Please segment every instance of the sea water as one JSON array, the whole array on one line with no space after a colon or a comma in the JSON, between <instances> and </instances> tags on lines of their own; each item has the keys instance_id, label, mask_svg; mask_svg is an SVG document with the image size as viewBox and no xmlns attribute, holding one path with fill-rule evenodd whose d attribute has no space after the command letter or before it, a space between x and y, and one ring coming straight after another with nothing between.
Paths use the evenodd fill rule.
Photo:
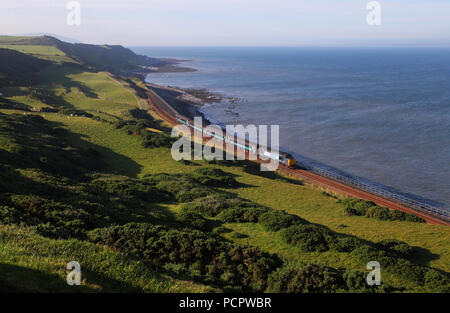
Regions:
<instances>
[{"instance_id":1,"label":"sea water","mask_svg":"<svg viewBox=\"0 0 450 313\"><path fill-rule=\"evenodd\" d=\"M157 57L166 57L187 60L181 65L194 68L199 71L184 73L152 73L146 79L152 83L190 88L204 88L230 96L238 97L241 101L206 105L202 110L209 116L225 124L280 124L280 145L303 162L317 164L387 189L399 191L434 205L450 208L450 49L442 48L295 48L183 47L171 48L141 47L132 49L137 53Z\"/></svg>"}]
</instances>

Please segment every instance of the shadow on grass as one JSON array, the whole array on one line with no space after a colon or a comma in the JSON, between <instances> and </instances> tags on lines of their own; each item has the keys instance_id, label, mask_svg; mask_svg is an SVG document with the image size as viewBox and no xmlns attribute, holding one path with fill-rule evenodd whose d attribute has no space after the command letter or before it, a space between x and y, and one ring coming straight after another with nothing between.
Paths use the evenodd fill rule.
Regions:
<instances>
[{"instance_id":1,"label":"shadow on grass","mask_svg":"<svg viewBox=\"0 0 450 313\"><path fill-rule=\"evenodd\" d=\"M252 161L244 160L215 160L211 161L203 161L209 164L214 164L227 167L231 167L242 168L245 173L257 176L280 181L292 184L300 185L304 185L303 181L296 179L292 179L281 175L276 171L261 171L260 164Z\"/></svg>"},{"instance_id":2,"label":"shadow on grass","mask_svg":"<svg viewBox=\"0 0 450 313\"><path fill-rule=\"evenodd\" d=\"M97 292L144 292L141 288L135 287L129 284L109 278L102 274L87 270L82 270L82 281L101 287L93 287L84 285L76 286L69 286L66 281L65 276L63 279L61 276L21 266L2 263L0 263L0 292L3 293L88 293Z\"/></svg>"},{"instance_id":3,"label":"shadow on grass","mask_svg":"<svg viewBox=\"0 0 450 313\"><path fill-rule=\"evenodd\" d=\"M410 260L419 265L426 266L430 266L430 262L438 259L441 257L437 254L433 253L427 249L420 247L415 246L411 248L413 249L412 254L413 258Z\"/></svg>"},{"instance_id":4,"label":"shadow on grass","mask_svg":"<svg viewBox=\"0 0 450 313\"><path fill-rule=\"evenodd\" d=\"M407 260L416 265L423 266L428 266L431 261L439 259L440 256L431 252L430 250L420 247L412 246L412 253L408 256L402 255L394 250L385 247L381 247L377 242L370 241L350 234L344 233L335 232L339 238L350 238L359 241L360 243L365 244L376 249L382 250L387 252L391 254L396 257L403 258ZM349 226L344 225L340 225L337 227L341 229ZM450 274L437 269L435 269L447 275ZM325 226L320 224L319 224L314 224L319 226L329 228Z\"/></svg>"},{"instance_id":5,"label":"shadow on grass","mask_svg":"<svg viewBox=\"0 0 450 313\"><path fill-rule=\"evenodd\" d=\"M92 292L94 290L86 286L68 286L66 281L56 274L52 274L37 270L15 265L0 263L0 292L5 293L28 293L57 292Z\"/></svg>"},{"instance_id":6,"label":"shadow on grass","mask_svg":"<svg viewBox=\"0 0 450 313\"><path fill-rule=\"evenodd\" d=\"M53 88L60 85L65 89L65 93L69 93L74 88L78 89L81 92L88 98L98 99L100 97L91 88L82 83L71 78L70 75L78 75L89 71L82 67L76 66L73 64L66 64L63 66L53 66L44 71L41 72L40 77L40 84L32 89L31 95L46 104L56 108L67 108L76 109L73 105L65 100L62 96L56 94Z\"/></svg>"},{"instance_id":7,"label":"shadow on grass","mask_svg":"<svg viewBox=\"0 0 450 313\"><path fill-rule=\"evenodd\" d=\"M30 106L26 104L22 103L12 100L0 97L0 109L18 110L25 111L30 111Z\"/></svg>"},{"instance_id":8,"label":"shadow on grass","mask_svg":"<svg viewBox=\"0 0 450 313\"><path fill-rule=\"evenodd\" d=\"M65 89L66 92L70 92L71 88L76 88L80 90L86 97L97 99L99 98L98 94L96 93L90 88L84 84L78 81L73 80L69 75L78 75L84 73L89 72L89 70L71 63L64 63L63 66L53 67L43 73L42 75L46 75L45 77L41 77L41 81L44 85L55 82L62 85Z\"/></svg>"},{"instance_id":9,"label":"shadow on grass","mask_svg":"<svg viewBox=\"0 0 450 313\"><path fill-rule=\"evenodd\" d=\"M109 148L98 145L87 141L88 136L82 134L76 133L71 132L70 136L70 140L74 145L85 148L91 150L97 151L99 154L98 158L104 164L95 170L100 170L104 173L110 174L123 175L128 176L133 178L137 178L138 174L141 172L142 166L130 158L124 155L120 154Z\"/></svg>"},{"instance_id":10,"label":"shadow on grass","mask_svg":"<svg viewBox=\"0 0 450 313\"><path fill-rule=\"evenodd\" d=\"M278 172L274 171L261 171L260 168L260 164L259 164L255 162L246 162L243 167L243 171L246 173L266 178L280 181L292 184L300 185L304 185L303 181L295 179L288 178L281 175Z\"/></svg>"},{"instance_id":11,"label":"shadow on grass","mask_svg":"<svg viewBox=\"0 0 450 313\"><path fill-rule=\"evenodd\" d=\"M36 168L46 172L70 178L82 178L87 172L100 171L112 174L126 174L132 177L136 177L143 167L131 159L108 148L88 142L85 135L69 131L64 128L64 123L49 121L39 116L15 114L0 114L0 122L3 126L0 130L0 137L6 139L2 146L6 149L0 149L3 164L22 169Z\"/></svg>"}]
</instances>

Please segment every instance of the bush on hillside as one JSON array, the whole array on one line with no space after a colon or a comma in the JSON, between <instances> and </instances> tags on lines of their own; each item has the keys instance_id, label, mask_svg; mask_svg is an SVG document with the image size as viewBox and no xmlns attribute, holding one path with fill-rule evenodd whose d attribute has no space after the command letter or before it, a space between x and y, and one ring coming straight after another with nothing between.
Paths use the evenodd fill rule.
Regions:
<instances>
[{"instance_id":1,"label":"bush on hillside","mask_svg":"<svg viewBox=\"0 0 450 313\"><path fill-rule=\"evenodd\" d=\"M403 291L402 289L394 288L387 284L382 282L382 285L375 285L371 286L366 283L367 272L358 271L350 270L346 270L343 274L343 278L345 281L348 291L354 293L379 293L399 291Z\"/></svg>"},{"instance_id":2,"label":"bush on hillside","mask_svg":"<svg viewBox=\"0 0 450 313\"><path fill-rule=\"evenodd\" d=\"M164 174L160 175L145 176L144 179L146 182L154 184L157 189L170 194L173 198L179 202L186 202L191 201L217 193L215 191L199 184L194 180L184 176L180 176L168 175Z\"/></svg>"},{"instance_id":3,"label":"bush on hillside","mask_svg":"<svg viewBox=\"0 0 450 313\"><path fill-rule=\"evenodd\" d=\"M366 201L358 199L350 198L346 198L338 201L343 206L346 213L346 214L350 216L355 215L360 216L364 216L369 208L375 206L376 204L370 201Z\"/></svg>"},{"instance_id":4,"label":"bush on hillside","mask_svg":"<svg viewBox=\"0 0 450 313\"><path fill-rule=\"evenodd\" d=\"M269 210L266 208L259 208L235 207L233 208L229 208L222 211L216 216L219 220L225 223L242 223L246 222L257 223L261 215Z\"/></svg>"},{"instance_id":5,"label":"bush on hillside","mask_svg":"<svg viewBox=\"0 0 450 313\"><path fill-rule=\"evenodd\" d=\"M144 148L157 147L165 147L170 148L175 141L175 139L168 135L164 133L160 133L152 132L147 131L145 135L143 137L143 142L142 144Z\"/></svg>"},{"instance_id":6,"label":"bush on hillside","mask_svg":"<svg viewBox=\"0 0 450 313\"><path fill-rule=\"evenodd\" d=\"M177 215L177 219L178 221L183 223L192 228L197 229L204 231L208 231L208 221L200 215L196 213L183 211L180 211Z\"/></svg>"},{"instance_id":7,"label":"bush on hillside","mask_svg":"<svg viewBox=\"0 0 450 313\"><path fill-rule=\"evenodd\" d=\"M329 267L314 264L294 263L288 263L271 274L270 274L268 282L267 292L280 293L310 293L339 292L346 289L346 284L340 272Z\"/></svg>"},{"instance_id":8,"label":"bush on hillside","mask_svg":"<svg viewBox=\"0 0 450 313\"><path fill-rule=\"evenodd\" d=\"M404 258L409 259L413 257L414 250L413 247L402 241L397 240L393 239L385 239L378 242L377 241L377 246L384 250L388 250L387 251L397 255Z\"/></svg>"},{"instance_id":9,"label":"bush on hillside","mask_svg":"<svg viewBox=\"0 0 450 313\"><path fill-rule=\"evenodd\" d=\"M268 275L282 263L276 256L261 251L257 248L251 247L244 247L227 242L219 237L209 234L193 230L189 231L171 230L164 227L147 224L130 223L122 226L94 230L89 233L89 238L94 242L105 244L137 256L154 266L168 268L178 267L180 273L208 283L213 283L225 286L230 286L255 291L265 291Z\"/></svg>"},{"instance_id":10,"label":"bush on hillside","mask_svg":"<svg viewBox=\"0 0 450 313\"><path fill-rule=\"evenodd\" d=\"M402 278L418 284L426 289L433 290L448 288L449 280L448 274L442 274L434 269L417 265L388 251L379 249L366 245L362 245L351 252L351 255L363 264L366 264L370 261L374 260L378 261L385 270L390 273Z\"/></svg>"},{"instance_id":11,"label":"bush on hillside","mask_svg":"<svg viewBox=\"0 0 450 313\"><path fill-rule=\"evenodd\" d=\"M321 252L329 250L332 243L336 242L336 235L330 230L322 226L317 225L313 224L297 224L280 230L279 235L282 240L287 243L295 246L306 252L315 252L313 251Z\"/></svg>"},{"instance_id":12,"label":"bush on hillside","mask_svg":"<svg viewBox=\"0 0 450 313\"><path fill-rule=\"evenodd\" d=\"M332 250L340 252L350 252L352 251L361 244L361 240L347 235L340 235L342 236L338 236L328 244L329 248Z\"/></svg>"},{"instance_id":13,"label":"bush on hillside","mask_svg":"<svg viewBox=\"0 0 450 313\"><path fill-rule=\"evenodd\" d=\"M233 175L229 173L227 173L220 169L206 167L202 167L197 169L189 176L201 184L206 186L221 187L235 187L240 185L235 179Z\"/></svg>"},{"instance_id":14,"label":"bush on hillside","mask_svg":"<svg viewBox=\"0 0 450 313\"><path fill-rule=\"evenodd\" d=\"M264 210L266 210L266 208L260 206L250 201L238 198L228 198L224 195L216 193L208 196L199 198L191 202L186 203L182 206L182 210L194 212L211 217L215 217L223 211L231 209L236 209L236 211L230 211L229 214L231 215L235 214L248 215L248 219L252 217L249 215L259 215ZM237 209L242 209L240 211ZM247 211L244 209L249 209ZM252 211L256 209L256 211Z\"/></svg>"},{"instance_id":15,"label":"bush on hillside","mask_svg":"<svg viewBox=\"0 0 450 313\"><path fill-rule=\"evenodd\" d=\"M154 187L154 185L143 180L133 179L126 177L121 177L117 176L113 177L109 176L100 176L91 181L92 184L100 189L116 196L119 195L128 199L134 199L138 198L144 201L149 202L165 202L171 200L170 195Z\"/></svg>"},{"instance_id":16,"label":"bush on hillside","mask_svg":"<svg viewBox=\"0 0 450 313\"><path fill-rule=\"evenodd\" d=\"M142 146L146 148L155 147L171 147L176 139L172 137L165 133L161 133L150 131L149 132L148 128L161 128L159 124L155 121L150 120L146 119L139 119L137 120L134 119L130 120L122 120L115 122L116 129L121 129L125 131L130 135L137 135L143 138Z\"/></svg>"},{"instance_id":17,"label":"bush on hillside","mask_svg":"<svg viewBox=\"0 0 450 313\"><path fill-rule=\"evenodd\" d=\"M365 216L367 217L385 221L395 221L393 220L404 221L417 222L424 223L425 220L413 214L405 213L400 211L394 210L390 210L386 208L378 206L372 201L366 201L359 199L350 198L346 198L338 201L344 208L345 214L349 216Z\"/></svg>"},{"instance_id":18,"label":"bush on hillside","mask_svg":"<svg viewBox=\"0 0 450 313\"><path fill-rule=\"evenodd\" d=\"M443 273L435 269L431 268L429 268L426 272L424 276L424 283L425 289L429 292L450 293L450 279L448 274L447 273Z\"/></svg>"},{"instance_id":19,"label":"bush on hillside","mask_svg":"<svg viewBox=\"0 0 450 313\"><path fill-rule=\"evenodd\" d=\"M293 225L302 224L308 224L308 222L295 215L288 214L284 211L272 210L268 212L261 215L259 219L259 222L266 230L275 232L281 229L289 227Z\"/></svg>"}]
</instances>

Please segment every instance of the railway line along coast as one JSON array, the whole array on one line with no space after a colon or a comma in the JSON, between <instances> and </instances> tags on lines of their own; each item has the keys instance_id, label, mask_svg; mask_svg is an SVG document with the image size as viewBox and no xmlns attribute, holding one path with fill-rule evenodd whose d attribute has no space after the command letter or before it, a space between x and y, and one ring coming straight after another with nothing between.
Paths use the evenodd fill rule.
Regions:
<instances>
[{"instance_id":1,"label":"railway line along coast","mask_svg":"<svg viewBox=\"0 0 450 313\"><path fill-rule=\"evenodd\" d=\"M326 171L320 172L297 167L291 168L280 164L278 170L293 177L304 180L321 188L347 196L375 202L378 205L391 209L413 214L422 218L429 224L442 225L450 226L450 220L449 213L437 208L421 203L415 201L402 196L387 192L359 183L355 180L349 179ZM149 90L147 93L149 105L160 117L173 126L180 124L176 117L180 114L153 90Z\"/></svg>"}]
</instances>

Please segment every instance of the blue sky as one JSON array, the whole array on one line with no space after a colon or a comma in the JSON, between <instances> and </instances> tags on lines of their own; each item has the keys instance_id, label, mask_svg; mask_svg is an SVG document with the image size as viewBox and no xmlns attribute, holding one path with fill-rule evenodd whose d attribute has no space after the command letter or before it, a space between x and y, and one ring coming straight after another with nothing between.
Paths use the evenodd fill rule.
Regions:
<instances>
[{"instance_id":1,"label":"blue sky","mask_svg":"<svg viewBox=\"0 0 450 313\"><path fill-rule=\"evenodd\" d=\"M65 22L68 12L66 8L67 0L1 0L0 5L0 29L2 34L17 34L42 32L53 33L91 43L120 44L130 46L450 46L450 0L380 0L381 8L381 26L368 26L366 22L368 0L155 0L79 0L81 7L81 26L70 26Z\"/></svg>"}]
</instances>

